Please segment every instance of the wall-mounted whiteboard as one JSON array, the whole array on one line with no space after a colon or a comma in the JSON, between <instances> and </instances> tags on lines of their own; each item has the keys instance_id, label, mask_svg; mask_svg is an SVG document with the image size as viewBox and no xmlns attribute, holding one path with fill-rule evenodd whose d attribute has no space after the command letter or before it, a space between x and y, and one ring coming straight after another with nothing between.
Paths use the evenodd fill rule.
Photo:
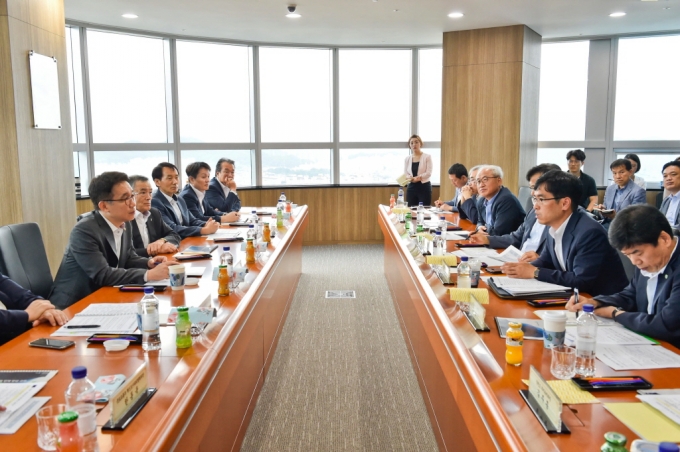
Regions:
<instances>
[{"instance_id":1,"label":"wall-mounted whiteboard","mask_svg":"<svg viewBox=\"0 0 680 452\"><path fill-rule=\"evenodd\" d=\"M40 129L61 129L61 120L57 63L56 58L38 54L33 51L29 51L29 57L33 110L33 116L34 120L33 127Z\"/></svg>"}]
</instances>

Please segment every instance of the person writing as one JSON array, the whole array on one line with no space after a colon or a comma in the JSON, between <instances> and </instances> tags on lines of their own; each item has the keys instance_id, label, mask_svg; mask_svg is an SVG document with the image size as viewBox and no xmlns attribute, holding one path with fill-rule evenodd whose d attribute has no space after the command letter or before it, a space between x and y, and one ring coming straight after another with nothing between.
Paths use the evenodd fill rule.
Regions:
<instances>
[{"instance_id":1,"label":"person writing","mask_svg":"<svg viewBox=\"0 0 680 452\"><path fill-rule=\"evenodd\" d=\"M435 200L435 206L444 211L458 212L458 205L460 201L461 193L461 189L468 185L468 172L464 165L456 163L449 168L448 173L449 180L455 188L455 196L451 201L443 202L440 200Z\"/></svg>"},{"instance_id":2,"label":"person writing","mask_svg":"<svg viewBox=\"0 0 680 452\"><path fill-rule=\"evenodd\" d=\"M646 194L644 190L634 183L631 178L632 174L632 166L630 160L626 159L617 159L610 164L610 168L613 176L614 184L608 186L605 192L603 204L594 207L602 212L604 219L603 226L607 229L617 213L629 205L642 204L646 203Z\"/></svg>"},{"instance_id":3,"label":"person writing","mask_svg":"<svg viewBox=\"0 0 680 452\"><path fill-rule=\"evenodd\" d=\"M421 139L418 135L412 135L409 140L409 146L411 153L405 160L404 173L409 181L406 193L406 198L408 206L418 206L419 202L427 206L431 205L432 189L430 179L433 169L432 159L430 155L425 153L421 150L423 143Z\"/></svg>"},{"instance_id":4,"label":"person writing","mask_svg":"<svg viewBox=\"0 0 680 452\"><path fill-rule=\"evenodd\" d=\"M596 306L595 314L615 321L635 332L669 342L676 347L680 347L680 252L678 252L678 239L673 236L671 228L663 213L649 205L635 205L622 210L613 221L609 230L609 238L611 245L622 252L637 267L634 275L629 284L622 290L610 295L602 295L591 298L580 296L578 304L572 296L565 308L571 311L581 310L586 303Z\"/></svg>"},{"instance_id":5,"label":"person writing","mask_svg":"<svg viewBox=\"0 0 680 452\"><path fill-rule=\"evenodd\" d=\"M485 165L479 169L476 179L480 199L477 204L479 215L477 223L478 231L483 231L490 235L501 235L508 234L516 230L523 222L526 214L519 201L503 184L503 172L500 167L493 165Z\"/></svg>"},{"instance_id":6,"label":"person writing","mask_svg":"<svg viewBox=\"0 0 680 452\"><path fill-rule=\"evenodd\" d=\"M663 201L659 209L665 216L672 228L678 229L680 222L680 161L675 160L665 164L662 169L663 181L663 187L669 194Z\"/></svg>"},{"instance_id":7,"label":"person writing","mask_svg":"<svg viewBox=\"0 0 680 452\"><path fill-rule=\"evenodd\" d=\"M211 168L206 162L195 162L188 165L185 171L189 181L182 191L179 195L185 202L189 211L196 218L203 221L207 221L211 218L220 223L231 223L239 220L240 216L238 211L223 213L213 208L208 202L206 198L206 193L209 189Z\"/></svg>"}]
</instances>

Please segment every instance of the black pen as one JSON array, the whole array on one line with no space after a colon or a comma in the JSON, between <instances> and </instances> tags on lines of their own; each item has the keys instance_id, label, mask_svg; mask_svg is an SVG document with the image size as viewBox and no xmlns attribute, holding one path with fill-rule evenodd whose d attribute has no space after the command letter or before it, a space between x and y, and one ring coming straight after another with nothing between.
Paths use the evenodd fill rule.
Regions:
<instances>
[{"instance_id":1,"label":"black pen","mask_svg":"<svg viewBox=\"0 0 680 452\"><path fill-rule=\"evenodd\" d=\"M99 328L102 326L100 325L67 325L66 328L69 329L83 329L88 328L86 329L93 328Z\"/></svg>"},{"instance_id":2,"label":"black pen","mask_svg":"<svg viewBox=\"0 0 680 452\"><path fill-rule=\"evenodd\" d=\"M575 289L573 289L574 294L574 298L575 304L576 306L579 302L579 291L576 287ZM580 310L578 310L577 309L576 314L577 319L580 312Z\"/></svg>"}]
</instances>

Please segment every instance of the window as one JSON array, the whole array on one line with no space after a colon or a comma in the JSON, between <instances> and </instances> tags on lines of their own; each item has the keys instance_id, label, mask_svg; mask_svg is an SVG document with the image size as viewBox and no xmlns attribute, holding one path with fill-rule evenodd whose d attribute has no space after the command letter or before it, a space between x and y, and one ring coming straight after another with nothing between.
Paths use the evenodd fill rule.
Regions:
<instances>
[{"instance_id":1,"label":"window","mask_svg":"<svg viewBox=\"0 0 680 452\"><path fill-rule=\"evenodd\" d=\"M261 47L259 51L260 75L261 136L263 142L332 142L332 52L328 49L306 49Z\"/></svg>"},{"instance_id":2,"label":"window","mask_svg":"<svg viewBox=\"0 0 680 452\"><path fill-rule=\"evenodd\" d=\"M339 54L339 97L340 141L349 142L404 141L408 140L410 129L411 50L350 50L340 49Z\"/></svg>"},{"instance_id":3,"label":"window","mask_svg":"<svg viewBox=\"0 0 680 452\"><path fill-rule=\"evenodd\" d=\"M66 40L68 79L70 99L70 110L72 134L73 143L86 143L87 139L85 127L84 100L83 99L83 84L81 62L80 30L78 28L66 27Z\"/></svg>"},{"instance_id":4,"label":"window","mask_svg":"<svg viewBox=\"0 0 680 452\"><path fill-rule=\"evenodd\" d=\"M408 151L405 147L398 149L340 149L340 183L353 185L372 184L395 184L397 179L404 171L404 159L408 156Z\"/></svg>"},{"instance_id":5,"label":"window","mask_svg":"<svg viewBox=\"0 0 680 452\"><path fill-rule=\"evenodd\" d=\"M680 151L673 152L659 153L640 152L635 150L626 151L618 149L616 155L617 159L623 158L629 153L634 153L640 158L641 168L635 175L641 177L647 182L647 188L659 188L659 182L662 181L662 171L663 165L680 157Z\"/></svg>"},{"instance_id":6,"label":"window","mask_svg":"<svg viewBox=\"0 0 680 452\"><path fill-rule=\"evenodd\" d=\"M167 44L161 39L87 30L93 141L100 143L159 143L168 142L168 129L166 103L166 92L165 69Z\"/></svg>"},{"instance_id":7,"label":"window","mask_svg":"<svg viewBox=\"0 0 680 452\"><path fill-rule=\"evenodd\" d=\"M249 47L243 46L177 41L177 59L180 142L203 142L207 143L228 142L251 142L250 79L250 69L251 51Z\"/></svg>"},{"instance_id":8,"label":"window","mask_svg":"<svg viewBox=\"0 0 680 452\"><path fill-rule=\"evenodd\" d=\"M586 104L587 98L588 76L589 41L543 44L541 58L539 120L539 130L538 137L539 141L579 140L584 140L585 136Z\"/></svg>"},{"instance_id":9,"label":"window","mask_svg":"<svg viewBox=\"0 0 680 452\"><path fill-rule=\"evenodd\" d=\"M655 37L620 39L619 44L614 136L614 140L680 140L680 86L677 82L680 76L680 36L661 36Z\"/></svg>"},{"instance_id":10,"label":"window","mask_svg":"<svg viewBox=\"0 0 680 452\"><path fill-rule=\"evenodd\" d=\"M142 175L151 179L151 173L154 167L160 163L170 161L169 151L96 151L94 154L94 160L95 176L107 171L117 171L126 173L128 176L135 175Z\"/></svg>"},{"instance_id":11,"label":"window","mask_svg":"<svg viewBox=\"0 0 680 452\"><path fill-rule=\"evenodd\" d=\"M331 183L331 149L313 149L295 150L287 149L283 150L265 149L262 152L262 182L263 186L306 185L326 185Z\"/></svg>"},{"instance_id":12,"label":"window","mask_svg":"<svg viewBox=\"0 0 680 452\"><path fill-rule=\"evenodd\" d=\"M418 126L418 133L424 141L441 141L441 121L442 99L442 57L443 59L442 49L421 49L419 52L419 61Z\"/></svg>"},{"instance_id":13,"label":"window","mask_svg":"<svg viewBox=\"0 0 680 452\"><path fill-rule=\"evenodd\" d=\"M235 161L235 174L234 178L238 188L251 186L253 185L252 172L252 150L182 150L181 155L182 165L180 177L184 184L188 182L186 174L186 167L193 162L202 161L208 163L211 168L211 175L215 175L217 161L221 158L227 158Z\"/></svg>"},{"instance_id":14,"label":"window","mask_svg":"<svg viewBox=\"0 0 680 452\"><path fill-rule=\"evenodd\" d=\"M564 171L568 171L568 164L566 158L567 153L575 148L539 148L537 151L537 164L547 163L551 163L559 165ZM585 171L585 167L588 161L587 158L581 171ZM524 179L524 175L520 175L522 179Z\"/></svg>"}]
</instances>

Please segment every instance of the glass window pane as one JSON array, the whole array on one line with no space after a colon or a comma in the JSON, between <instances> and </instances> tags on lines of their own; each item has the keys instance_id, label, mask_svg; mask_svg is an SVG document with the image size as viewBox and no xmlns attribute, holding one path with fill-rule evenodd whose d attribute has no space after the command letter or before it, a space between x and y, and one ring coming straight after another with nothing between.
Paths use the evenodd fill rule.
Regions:
<instances>
[{"instance_id":1,"label":"glass window pane","mask_svg":"<svg viewBox=\"0 0 680 452\"><path fill-rule=\"evenodd\" d=\"M70 109L72 136L73 143L86 143L87 141L85 126L84 103L83 98L83 87L81 59L80 32L79 28L70 27L66 27L65 31L66 41L67 59Z\"/></svg>"},{"instance_id":2,"label":"glass window pane","mask_svg":"<svg viewBox=\"0 0 680 452\"><path fill-rule=\"evenodd\" d=\"M537 153L537 164L550 163L559 165L562 170L568 171L568 164L566 158L567 153L571 150L577 149L575 148L538 148ZM584 172L587 164L587 158L582 169Z\"/></svg>"},{"instance_id":3,"label":"glass window pane","mask_svg":"<svg viewBox=\"0 0 680 452\"><path fill-rule=\"evenodd\" d=\"M402 148L400 149L340 149L340 184L396 184L396 178L404 173L404 160L408 155L408 148Z\"/></svg>"},{"instance_id":4,"label":"glass window pane","mask_svg":"<svg viewBox=\"0 0 680 452\"><path fill-rule=\"evenodd\" d=\"M408 139L410 128L411 56L411 50L341 50L339 52L339 78L340 142L404 141Z\"/></svg>"},{"instance_id":5,"label":"glass window pane","mask_svg":"<svg viewBox=\"0 0 680 452\"><path fill-rule=\"evenodd\" d=\"M661 153L645 153L634 150L616 150L616 159L623 158L629 153L634 153L639 157L641 165L640 170L635 174L643 178L647 184L647 188L659 188L659 184L662 180L662 169L664 164L674 160L680 156L680 151Z\"/></svg>"},{"instance_id":6,"label":"glass window pane","mask_svg":"<svg viewBox=\"0 0 680 452\"><path fill-rule=\"evenodd\" d=\"M185 185L188 180L185 170L188 165L195 162L200 161L208 163L211 167L211 175L215 176L216 164L220 158L227 158L235 161L235 174L234 178L238 188L243 187L254 186L252 178L252 150L182 150L181 155L182 165L180 178Z\"/></svg>"},{"instance_id":7,"label":"glass window pane","mask_svg":"<svg viewBox=\"0 0 680 452\"><path fill-rule=\"evenodd\" d=\"M620 39L619 43L614 136L614 140L680 140L680 86L677 82L680 77L680 36L660 36L656 37Z\"/></svg>"},{"instance_id":8,"label":"glass window pane","mask_svg":"<svg viewBox=\"0 0 680 452\"><path fill-rule=\"evenodd\" d=\"M168 141L166 110L165 60L165 45L162 39L141 37L128 35L87 30L93 140L100 143L156 143Z\"/></svg>"},{"instance_id":9,"label":"glass window pane","mask_svg":"<svg viewBox=\"0 0 680 452\"><path fill-rule=\"evenodd\" d=\"M185 142L251 142L250 106L250 59L251 51L249 47L243 46L177 41L178 96L180 123L180 141Z\"/></svg>"},{"instance_id":10,"label":"glass window pane","mask_svg":"<svg viewBox=\"0 0 680 452\"><path fill-rule=\"evenodd\" d=\"M331 183L331 149L282 150L262 149L262 182L263 186L306 185L326 185Z\"/></svg>"},{"instance_id":11,"label":"glass window pane","mask_svg":"<svg viewBox=\"0 0 680 452\"><path fill-rule=\"evenodd\" d=\"M107 171L116 171L123 172L129 175L142 175L151 179L151 173L154 167L160 163L169 161L169 151L95 151L94 158L95 176Z\"/></svg>"},{"instance_id":12,"label":"glass window pane","mask_svg":"<svg viewBox=\"0 0 680 452\"><path fill-rule=\"evenodd\" d=\"M263 142L330 142L332 126L331 112L332 106L332 53L330 49L306 49L261 47L259 52L260 76L261 133Z\"/></svg>"},{"instance_id":13,"label":"glass window pane","mask_svg":"<svg viewBox=\"0 0 680 452\"><path fill-rule=\"evenodd\" d=\"M419 83L418 106L418 132L422 139L426 141L441 141L441 135L442 85L442 49L421 49L419 52Z\"/></svg>"},{"instance_id":14,"label":"glass window pane","mask_svg":"<svg viewBox=\"0 0 680 452\"><path fill-rule=\"evenodd\" d=\"M585 140L585 129L588 73L589 41L563 43L550 43L542 45L540 81L539 124L538 139L543 141L566 140Z\"/></svg>"}]
</instances>

